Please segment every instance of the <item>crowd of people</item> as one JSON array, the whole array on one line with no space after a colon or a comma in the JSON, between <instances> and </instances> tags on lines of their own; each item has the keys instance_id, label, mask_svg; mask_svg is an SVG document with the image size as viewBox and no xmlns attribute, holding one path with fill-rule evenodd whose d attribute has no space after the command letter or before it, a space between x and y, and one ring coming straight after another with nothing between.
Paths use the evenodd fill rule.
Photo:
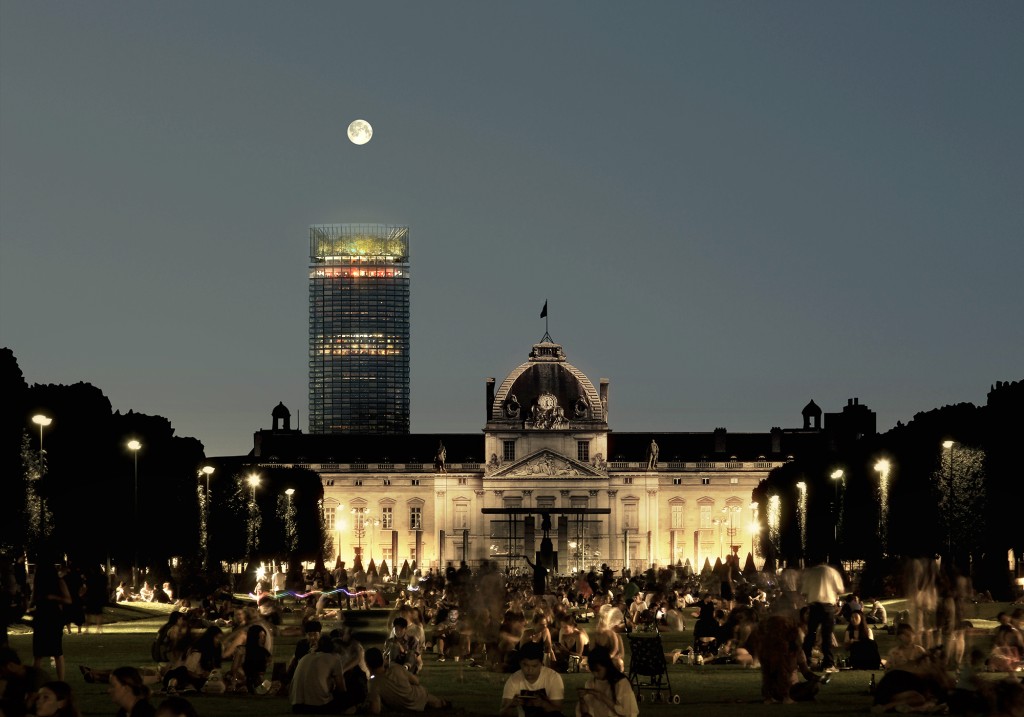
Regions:
<instances>
[{"instance_id":1,"label":"crowd of people","mask_svg":"<svg viewBox=\"0 0 1024 717\"><path fill-rule=\"evenodd\" d=\"M188 696L196 692L287 696L296 714L342 714L362 708L368 711L443 709L448 702L424 688L419 679L432 662L459 661L464 668L506 673L498 711L506 716L547 717L563 713L565 697L563 674L586 671L591 676L576 694L577 717L633 717L639 709L627 672L624 633L682 633L688 648L665 654L665 660L737 664L760 670L763 701L785 703L813 700L835 671L846 668L881 672L873 697L878 710L986 709L1024 697L1017 687L979 678L982 671L999 670L1015 676L1024 655L1021 609L1001 616L990 650L965 652L963 605L969 586L952 571L911 563L905 573L909 609L889 617L881 601L847 592L843 575L827 563L771 575L744 575L732 559L709 577L672 567L631 576L616 574L606 567L537 583L538 571L507 574L486 561L474 572L465 564L415 578L386 604L381 591L349 589L343 564L329 574L310 574L304 593L281 593L272 579L258 586L253 602L239 606L227 585L193 601L181 596L154 637L147 665L106 670L78 666L86 683L105 683L124 717L148 717L155 712L148 697L154 692L161 694L160 715L195 715ZM89 591L52 566L39 566L29 606L33 616L33 665L24 665L9 648L0 655L0 680L4 680L4 715L77 715L74 697L66 681L61 642L74 592L84 597ZM360 641L353 632L353 617L370 605L389 609L387 634ZM288 635L299 638L288 662L274 663L274 639ZM174 595L169 584L153 587L147 582L134 598L157 601ZM880 629L895 634L896 646L883 657L874 636ZM51 656L58 680L48 683L40 662ZM282 618L283 610L299 612L300 624Z\"/></svg>"}]
</instances>

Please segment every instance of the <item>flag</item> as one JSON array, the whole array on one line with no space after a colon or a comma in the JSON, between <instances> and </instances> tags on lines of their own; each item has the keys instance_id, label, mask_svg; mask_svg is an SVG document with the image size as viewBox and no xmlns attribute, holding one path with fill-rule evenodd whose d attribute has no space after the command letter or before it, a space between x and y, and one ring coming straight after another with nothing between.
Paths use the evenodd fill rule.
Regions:
<instances>
[{"instance_id":1,"label":"flag","mask_svg":"<svg viewBox=\"0 0 1024 717\"><path fill-rule=\"evenodd\" d=\"M540 318L545 318L548 314L548 309L547 302L546 300L542 310L540 314Z\"/></svg>"}]
</instances>

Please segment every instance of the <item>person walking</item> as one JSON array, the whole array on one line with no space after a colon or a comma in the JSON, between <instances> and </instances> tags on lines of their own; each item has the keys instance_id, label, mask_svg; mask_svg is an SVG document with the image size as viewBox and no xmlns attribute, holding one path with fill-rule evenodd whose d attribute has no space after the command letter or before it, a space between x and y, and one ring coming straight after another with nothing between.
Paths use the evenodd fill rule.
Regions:
<instances>
[{"instance_id":1,"label":"person walking","mask_svg":"<svg viewBox=\"0 0 1024 717\"><path fill-rule=\"evenodd\" d=\"M810 664L812 651L820 630L822 656L821 667L827 672L837 672L832 652L837 602L844 588L842 577L837 570L826 563L821 563L804 571L801 580L801 590L807 600L809 607L808 628L803 645L803 651Z\"/></svg>"}]
</instances>

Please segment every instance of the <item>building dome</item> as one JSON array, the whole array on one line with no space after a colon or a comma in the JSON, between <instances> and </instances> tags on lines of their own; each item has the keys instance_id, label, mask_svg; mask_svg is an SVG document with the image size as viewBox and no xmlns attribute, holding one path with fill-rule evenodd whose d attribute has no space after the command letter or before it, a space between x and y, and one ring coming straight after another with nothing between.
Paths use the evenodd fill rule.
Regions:
<instances>
[{"instance_id":1,"label":"building dome","mask_svg":"<svg viewBox=\"0 0 1024 717\"><path fill-rule=\"evenodd\" d=\"M290 411L284 406L283 402L279 402L279 403L272 411L272 418L277 419L290 418Z\"/></svg>"},{"instance_id":2,"label":"building dome","mask_svg":"<svg viewBox=\"0 0 1024 717\"><path fill-rule=\"evenodd\" d=\"M589 427L606 423L606 408L602 402L602 397L585 374L567 361L561 346L545 335L543 340L533 346L528 361L517 367L503 380L495 393L491 407L491 423L537 430L552 430Z\"/></svg>"}]
</instances>

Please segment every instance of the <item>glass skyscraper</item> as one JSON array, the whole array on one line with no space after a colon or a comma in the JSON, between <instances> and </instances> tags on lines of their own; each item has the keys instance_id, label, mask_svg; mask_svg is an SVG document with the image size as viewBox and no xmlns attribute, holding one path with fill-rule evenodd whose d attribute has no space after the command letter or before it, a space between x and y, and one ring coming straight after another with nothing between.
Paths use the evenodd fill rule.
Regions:
<instances>
[{"instance_id":1,"label":"glass skyscraper","mask_svg":"<svg viewBox=\"0 0 1024 717\"><path fill-rule=\"evenodd\" d=\"M340 225L315 225L310 227L309 308L309 432L314 434L344 433L407 434L410 428L410 286L408 226L344 224Z\"/></svg>"}]
</instances>

